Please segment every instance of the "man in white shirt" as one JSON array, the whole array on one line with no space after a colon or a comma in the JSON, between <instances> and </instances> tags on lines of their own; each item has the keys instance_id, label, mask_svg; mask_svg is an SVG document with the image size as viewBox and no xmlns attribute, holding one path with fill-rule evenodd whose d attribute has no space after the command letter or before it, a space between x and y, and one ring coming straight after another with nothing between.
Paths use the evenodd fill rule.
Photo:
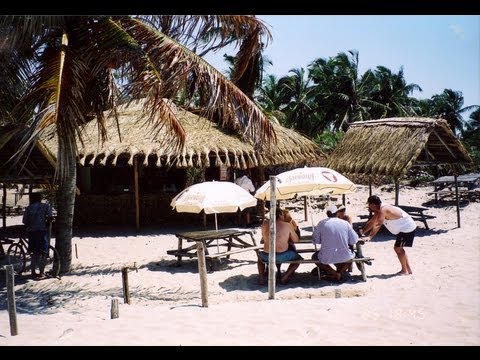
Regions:
<instances>
[{"instance_id":1,"label":"man in white shirt","mask_svg":"<svg viewBox=\"0 0 480 360\"><path fill-rule=\"evenodd\" d=\"M244 176L237 178L234 183L240 186L244 189L252 193L255 191L255 188L251 180L247 175L242 175Z\"/></svg>"},{"instance_id":2,"label":"man in white shirt","mask_svg":"<svg viewBox=\"0 0 480 360\"><path fill-rule=\"evenodd\" d=\"M372 239L383 225L393 234L396 235L396 241L394 245L394 250L398 258L401 265L401 270L396 274L401 275L410 275L412 272L404 247L412 247L415 235L416 225L412 217L399 207L382 203L381 199L376 195L371 195L367 201L369 208L375 215L367 222L364 228L360 230L360 235L370 235L364 240L368 241Z\"/></svg>"},{"instance_id":3,"label":"man in white shirt","mask_svg":"<svg viewBox=\"0 0 480 360\"><path fill-rule=\"evenodd\" d=\"M247 191L252 194L255 192L255 188L251 180L247 175L243 175L235 180L235 183ZM243 212L245 215L245 226L251 225L250 224L250 211L247 207Z\"/></svg>"}]
</instances>

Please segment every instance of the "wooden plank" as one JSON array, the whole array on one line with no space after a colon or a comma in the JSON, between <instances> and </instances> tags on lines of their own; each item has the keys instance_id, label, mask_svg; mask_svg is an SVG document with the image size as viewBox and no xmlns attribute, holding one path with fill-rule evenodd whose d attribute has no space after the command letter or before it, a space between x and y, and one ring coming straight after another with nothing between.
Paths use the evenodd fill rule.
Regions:
<instances>
[{"instance_id":1,"label":"wooden plank","mask_svg":"<svg viewBox=\"0 0 480 360\"><path fill-rule=\"evenodd\" d=\"M216 258L244 252L253 250L257 250L263 248L263 246L261 245L256 245L258 246L254 246L243 248L241 249L228 251L214 254L209 254L204 256L208 259L212 259Z\"/></svg>"},{"instance_id":2,"label":"wooden plank","mask_svg":"<svg viewBox=\"0 0 480 360\"><path fill-rule=\"evenodd\" d=\"M320 264L320 260L308 259L300 259L298 260L283 261L282 264L289 264L293 263L296 264L311 263ZM374 258L366 257L362 258L354 258L348 261L347 263L352 263L363 262L367 263L373 260L374 260ZM268 262L262 261L263 263L268 264Z\"/></svg>"}]
</instances>

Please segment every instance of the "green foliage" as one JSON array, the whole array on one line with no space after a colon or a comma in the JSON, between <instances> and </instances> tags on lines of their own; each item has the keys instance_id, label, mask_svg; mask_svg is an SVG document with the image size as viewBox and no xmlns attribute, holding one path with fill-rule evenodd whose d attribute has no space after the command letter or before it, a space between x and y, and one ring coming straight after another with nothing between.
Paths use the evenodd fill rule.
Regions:
<instances>
[{"instance_id":1,"label":"green foliage","mask_svg":"<svg viewBox=\"0 0 480 360\"><path fill-rule=\"evenodd\" d=\"M473 165L471 170L472 172L476 172L480 171L480 148L478 144L480 144L480 132L478 132L473 135L466 141L462 142L473 161Z\"/></svg>"},{"instance_id":2,"label":"green foliage","mask_svg":"<svg viewBox=\"0 0 480 360\"><path fill-rule=\"evenodd\" d=\"M345 132L340 130L336 132L326 129L321 133L316 135L313 140L321 149L327 153L330 153L337 145L341 140L345 134Z\"/></svg>"}]
</instances>

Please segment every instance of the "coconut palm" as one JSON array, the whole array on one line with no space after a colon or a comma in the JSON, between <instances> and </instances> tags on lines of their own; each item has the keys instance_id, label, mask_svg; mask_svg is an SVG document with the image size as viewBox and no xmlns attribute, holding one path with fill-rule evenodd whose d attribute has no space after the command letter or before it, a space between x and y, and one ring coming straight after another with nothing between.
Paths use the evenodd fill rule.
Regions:
<instances>
[{"instance_id":1,"label":"coconut palm","mask_svg":"<svg viewBox=\"0 0 480 360\"><path fill-rule=\"evenodd\" d=\"M256 145L275 136L272 126L257 106L231 82L194 52L222 46L234 39L244 46L239 61L246 63L252 54L248 49L257 49L260 45L252 43L271 36L263 23L253 16L182 16L5 16L0 18L1 58L13 61L2 62L0 75L2 83L21 83L25 89L21 100L14 109L10 102L0 102L0 115L9 114L13 117L29 118L30 134L22 149L26 150L40 134L56 136L59 145L55 178L58 184L57 199L56 246L61 258L61 273L70 272L72 227L75 196L77 143L82 140L82 128L89 121L95 119L98 123L100 139L106 139L104 111L110 110L115 117L115 108L123 101L145 97L144 116L156 127L165 127L169 132L169 137L158 141L167 141L173 146L182 146L186 134L165 98L174 98L181 95L187 104L196 102L202 105L201 115L208 117L221 113L223 123L236 129ZM214 27L222 30L206 38ZM20 61L16 63L12 59L19 57Z\"/></svg>"},{"instance_id":2,"label":"coconut palm","mask_svg":"<svg viewBox=\"0 0 480 360\"><path fill-rule=\"evenodd\" d=\"M448 123L453 132L460 136L463 132L465 123L461 114L475 109L477 105L463 107L464 101L462 92L449 89L445 89L441 94L431 96L431 105L432 107L431 112L434 117L445 119Z\"/></svg>"},{"instance_id":3,"label":"coconut palm","mask_svg":"<svg viewBox=\"0 0 480 360\"><path fill-rule=\"evenodd\" d=\"M290 70L288 75L279 79L279 84L285 105L285 107L281 109L286 115L286 126L292 127L301 132L310 136L315 125L315 120L314 115L317 106L315 102L315 88L308 77L304 68L296 68Z\"/></svg>"},{"instance_id":4,"label":"coconut palm","mask_svg":"<svg viewBox=\"0 0 480 360\"><path fill-rule=\"evenodd\" d=\"M376 102L385 106L383 109L371 109L370 113L373 118L405 117L414 115L414 109L413 111L415 100L409 96L416 90L421 92L422 90L418 84L407 84L404 77L403 68L400 68L398 74L392 73L391 70L383 66L378 66L373 72L373 78L374 85L371 93L372 99Z\"/></svg>"},{"instance_id":5,"label":"coconut palm","mask_svg":"<svg viewBox=\"0 0 480 360\"><path fill-rule=\"evenodd\" d=\"M335 57L328 59L318 59L313 61L309 66L310 76L317 86L316 93L318 103L325 114L327 123L333 124L333 130L341 129L346 130L349 124L355 121L371 120L370 110L377 108L382 109L386 107L372 99L371 93L375 84L374 77L371 70L366 71L363 75L359 75L359 51L351 50L347 53L339 53Z\"/></svg>"},{"instance_id":6,"label":"coconut palm","mask_svg":"<svg viewBox=\"0 0 480 360\"><path fill-rule=\"evenodd\" d=\"M288 101L279 83L279 79L274 75L268 75L263 81L262 87L258 89L255 99L258 104L270 120L278 124L284 123L286 120L286 115L282 109Z\"/></svg>"}]
</instances>

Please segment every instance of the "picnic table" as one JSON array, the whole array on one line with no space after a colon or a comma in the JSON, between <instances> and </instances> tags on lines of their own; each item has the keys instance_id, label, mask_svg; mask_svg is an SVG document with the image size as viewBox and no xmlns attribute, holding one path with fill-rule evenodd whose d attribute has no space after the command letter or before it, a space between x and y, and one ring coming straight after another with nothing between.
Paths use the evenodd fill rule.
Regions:
<instances>
[{"instance_id":1,"label":"picnic table","mask_svg":"<svg viewBox=\"0 0 480 360\"><path fill-rule=\"evenodd\" d=\"M254 232L249 230L231 229L223 229L219 230L193 231L176 233L175 235L178 239L178 248L173 250L168 250L167 254L172 255L177 257L176 265L180 266L182 262L182 257L194 258L198 256L197 249L197 243L202 243L205 254L205 258L209 263L210 270L213 270L213 259L223 257L229 258L233 254L260 249L263 246L258 246L254 237ZM184 248L184 242L194 242L194 244ZM213 248L218 251L212 253L208 250ZM246 239L241 238L246 236ZM219 250L222 246L222 251Z\"/></svg>"},{"instance_id":2,"label":"picnic table","mask_svg":"<svg viewBox=\"0 0 480 360\"><path fill-rule=\"evenodd\" d=\"M350 262L355 263L357 267L360 272L363 281L367 281L367 277L365 268L365 264L370 265L373 258L363 256L362 245L366 242L360 238L354 246L355 258L351 259ZM295 243L297 253L313 253L318 250L314 245L312 241L312 233L305 235L301 235L299 242ZM283 262L282 264L298 263L299 264L316 264L320 261L310 258L312 257L308 257L300 260L294 260ZM263 262L267 265L268 265L268 262ZM261 261L260 256L258 261Z\"/></svg>"},{"instance_id":3,"label":"picnic table","mask_svg":"<svg viewBox=\"0 0 480 360\"><path fill-rule=\"evenodd\" d=\"M472 196L474 197L480 194L480 173L473 173L461 175L457 177L458 191L459 197L467 198L467 200ZM431 182L434 187L434 191L428 193L428 195L435 195L435 203L438 203L439 198L442 199L448 197L452 197L456 196L456 191L454 187L455 181L454 176L443 176Z\"/></svg>"},{"instance_id":4,"label":"picnic table","mask_svg":"<svg viewBox=\"0 0 480 360\"><path fill-rule=\"evenodd\" d=\"M399 207L412 217L415 220L422 222L425 226L426 229L429 230L429 227L427 223L427 219L433 219L437 216L430 215L423 213L428 210L429 210L429 208L416 206L410 206L401 205L397 206Z\"/></svg>"},{"instance_id":5,"label":"picnic table","mask_svg":"<svg viewBox=\"0 0 480 360\"><path fill-rule=\"evenodd\" d=\"M398 205L398 207L405 211L405 212L411 216L413 220L419 221L423 223L424 224L426 229L429 230L429 227L427 223L427 220L436 218L436 216L427 214L425 214L425 211L429 210L429 208L416 206L412 206ZM373 215L373 213L372 213L368 215L359 215L358 217L361 219L370 219Z\"/></svg>"}]
</instances>

